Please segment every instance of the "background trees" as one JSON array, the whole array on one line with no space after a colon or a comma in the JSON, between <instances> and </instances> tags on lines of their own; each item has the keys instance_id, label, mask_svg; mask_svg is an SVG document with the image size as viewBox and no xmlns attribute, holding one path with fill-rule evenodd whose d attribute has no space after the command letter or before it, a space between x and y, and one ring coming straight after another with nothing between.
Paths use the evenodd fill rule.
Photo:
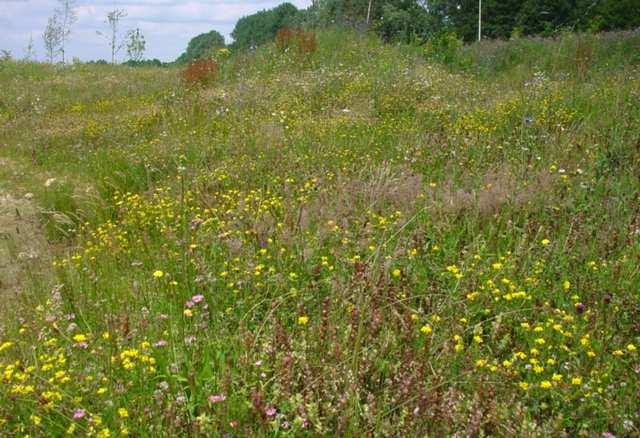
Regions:
<instances>
[{"instance_id":1,"label":"background trees","mask_svg":"<svg viewBox=\"0 0 640 438\"><path fill-rule=\"evenodd\" d=\"M409 41L426 38L444 31L453 32L468 42L477 38L478 0L317 0L307 9L299 12L292 20L311 26L322 27L333 25L344 25L352 27L373 29L387 41L396 40ZM539 34L549 36L563 29L596 31L634 28L640 26L640 0L483 0L483 38L508 38L515 34L530 35ZM257 15L269 12L264 11L242 19L243 33L255 33L250 30L258 20Z\"/></svg>"},{"instance_id":2,"label":"background trees","mask_svg":"<svg viewBox=\"0 0 640 438\"><path fill-rule=\"evenodd\" d=\"M56 57L59 52L62 39L62 34L57 15L54 14L53 16L49 18L42 36L48 63L53 63Z\"/></svg>"},{"instance_id":3,"label":"background trees","mask_svg":"<svg viewBox=\"0 0 640 438\"><path fill-rule=\"evenodd\" d=\"M146 47L146 41L142 33L139 28L137 28L128 31L125 41L126 45L128 60L131 61L137 62L141 61L145 51Z\"/></svg>"},{"instance_id":4,"label":"background trees","mask_svg":"<svg viewBox=\"0 0 640 438\"><path fill-rule=\"evenodd\" d=\"M280 28L294 24L299 12L297 8L290 3L284 3L274 8L261 11L257 13L241 18L237 23L231 35L234 40L233 46L236 48L248 48L257 46L273 39Z\"/></svg>"},{"instance_id":5,"label":"background trees","mask_svg":"<svg viewBox=\"0 0 640 438\"><path fill-rule=\"evenodd\" d=\"M71 26L77 21L76 4L76 0L58 0L59 6L55 11L55 15L58 16L60 37L60 52L62 56L62 63L65 63L65 51L66 43L70 36L71 32Z\"/></svg>"},{"instance_id":6,"label":"background trees","mask_svg":"<svg viewBox=\"0 0 640 438\"><path fill-rule=\"evenodd\" d=\"M212 29L212 31L198 35L190 40L186 49L176 60L177 63L187 63L203 57L214 48L221 48L225 46L225 41L223 36L218 32Z\"/></svg>"}]
</instances>

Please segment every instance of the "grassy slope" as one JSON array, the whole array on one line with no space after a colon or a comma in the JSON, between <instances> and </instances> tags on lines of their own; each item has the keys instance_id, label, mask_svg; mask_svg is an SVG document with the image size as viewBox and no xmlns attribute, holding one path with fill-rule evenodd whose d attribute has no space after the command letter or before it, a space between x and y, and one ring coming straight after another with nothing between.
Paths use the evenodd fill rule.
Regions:
<instances>
[{"instance_id":1,"label":"grassy slope","mask_svg":"<svg viewBox=\"0 0 640 438\"><path fill-rule=\"evenodd\" d=\"M319 50L306 60L268 47L224 61L220 83L202 90L186 90L174 70L77 66L58 70L36 65L5 64L0 71L0 154L28 170L24 173L2 172L15 196L33 191L50 240L57 243L56 282L18 297L19 318L0 322L0 431L19 433L142 434L318 435L322 434L400 436L485 433L503 435L638 433L638 272L638 168L640 156L640 74L634 52L638 36L566 37L563 41L472 47L461 54L467 73L424 62L416 48L387 46L336 31L319 34Z\"/></svg>"}]
</instances>

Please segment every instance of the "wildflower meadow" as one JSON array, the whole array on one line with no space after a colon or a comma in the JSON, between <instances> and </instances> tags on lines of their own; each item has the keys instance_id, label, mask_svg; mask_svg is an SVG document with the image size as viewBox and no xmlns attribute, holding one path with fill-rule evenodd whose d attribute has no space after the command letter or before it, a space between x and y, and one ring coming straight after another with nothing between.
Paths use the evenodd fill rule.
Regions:
<instances>
[{"instance_id":1,"label":"wildflower meadow","mask_svg":"<svg viewBox=\"0 0 640 438\"><path fill-rule=\"evenodd\" d=\"M640 424L640 33L565 34L554 39L526 38L456 47L444 61L420 45L385 44L374 35L331 29L314 32L282 31L278 40L251 51L228 53L186 69L79 64L61 67L9 60L0 62L0 309L0 435L12 437L67 436L278 436L420 437L427 436L639 436Z\"/></svg>"}]
</instances>

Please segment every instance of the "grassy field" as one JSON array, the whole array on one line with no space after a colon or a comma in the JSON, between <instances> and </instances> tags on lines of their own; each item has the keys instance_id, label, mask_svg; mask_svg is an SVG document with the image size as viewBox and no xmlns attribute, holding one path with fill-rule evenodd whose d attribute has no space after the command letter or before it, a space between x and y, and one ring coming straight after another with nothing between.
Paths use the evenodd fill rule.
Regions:
<instances>
[{"instance_id":1,"label":"grassy field","mask_svg":"<svg viewBox=\"0 0 640 438\"><path fill-rule=\"evenodd\" d=\"M336 31L319 32L317 50L306 56L271 45L221 59L219 78L207 87L187 87L176 69L76 65L61 67L15 62L0 63L0 211L1 275L13 277L0 283L0 433L4 436L399 436L639 436L640 430L640 34L566 35L554 41L529 39L452 48L444 55L417 47L384 45L374 38Z\"/></svg>"}]
</instances>

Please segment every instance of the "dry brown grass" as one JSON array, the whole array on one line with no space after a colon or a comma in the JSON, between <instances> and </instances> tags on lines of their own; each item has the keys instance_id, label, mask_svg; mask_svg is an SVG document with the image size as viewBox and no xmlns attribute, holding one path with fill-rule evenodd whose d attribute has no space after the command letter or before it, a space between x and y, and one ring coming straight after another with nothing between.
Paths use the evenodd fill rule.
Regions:
<instances>
[{"instance_id":1,"label":"dry brown grass","mask_svg":"<svg viewBox=\"0 0 640 438\"><path fill-rule=\"evenodd\" d=\"M189 85L208 85L214 82L218 77L219 69L218 65L215 61L202 59L203 60L198 60L190 64L181 72L181 76L184 82Z\"/></svg>"},{"instance_id":2,"label":"dry brown grass","mask_svg":"<svg viewBox=\"0 0 640 438\"><path fill-rule=\"evenodd\" d=\"M499 170L495 169L483 176L479 185L468 184L467 187L462 187L452 181L445 182L441 187L430 189L429 197L433 204L433 208L448 214L460 214L474 212L481 216L490 216L498 214L503 208L508 207L519 209L524 208L537 201L541 201L546 204L552 201L553 182L548 172L539 172L530 176L525 181L519 181L509 170Z\"/></svg>"},{"instance_id":3,"label":"dry brown grass","mask_svg":"<svg viewBox=\"0 0 640 438\"><path fill-rule=\"evenodd\" d=\"M317 48L317 42L315 32L306 31L299 29L294 29L287 27L283 27L277 32L275 42L276 40L276 46L279 50L284 51L291 49L296 49L299 54L304 55L308 55L314 53Z\"/></svg>"},{"instance_id":4,"label":"dry brown grass","mask_svg":"<svg viewBox=\"0 0 640 438\"><path fill-rule=\"evenodd\" d=\"M0 325L2 322L3 314L7 314L17 308L16 296L24 291L30 283L31 278L45 276L49 265L49 247L38 219L38 210L30 200L24 199L17 199L6 193L0 192L0 298L3 302L0 312Z\"/></svg>"}]
</instances>

